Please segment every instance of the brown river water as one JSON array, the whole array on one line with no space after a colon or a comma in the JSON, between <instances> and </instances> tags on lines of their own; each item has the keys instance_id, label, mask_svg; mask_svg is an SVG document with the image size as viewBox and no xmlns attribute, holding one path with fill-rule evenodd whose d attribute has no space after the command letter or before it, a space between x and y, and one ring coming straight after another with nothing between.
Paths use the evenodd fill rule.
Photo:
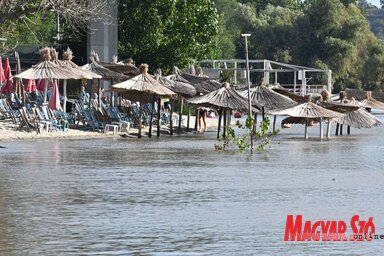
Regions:
<instances>
[{"instance_id":1,"label":"brown river water","mask_svg":"<svg viewBox=\"0 0 384 256\"><path fill-rule=\"evenodd\" d=\"M303 140L304 126L298 125L284 130L274 138L263 153L247 153L214 151L215 132L149 139L115 138L80 140L52 140L2 142L0 150L0 255L352 255L384 255L384 240L357 242L334 242L314 241L300 242L284 241L287 214L302 215L304 220L344 220L348 227L347 234L351 234L350 218L357 213L364 221L373 216L376 234L384 234L384 144L383 127L367 129L352 129L352 135L333 136L330 141L318 141L318 127L309 128L310 140Z\"/></svg>"}]
</instances>

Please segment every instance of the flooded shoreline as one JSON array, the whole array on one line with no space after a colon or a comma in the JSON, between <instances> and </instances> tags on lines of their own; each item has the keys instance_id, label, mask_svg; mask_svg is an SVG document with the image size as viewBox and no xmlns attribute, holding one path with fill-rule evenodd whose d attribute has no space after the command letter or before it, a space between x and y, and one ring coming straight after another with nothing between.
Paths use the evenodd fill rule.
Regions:
<instances>
[{"instance_id":1,"label":"flooded shoreline","mask_svg":"<svg viewBox=\"0 0 384 256\"><path fill-rule=\"evenodd\" d=\"M0 253L6 255L225 255L269 255L273 254L296 255L320 254L355 255L378 254L382 249L383 241L361 242L283 242L287 214L300 214L307 220L343 220L347 223L353 215L358 214L363 218L373 217L377 233L384 233L382 192L384 140L381 127L360 130L352 129L352 135L334 136L328 141L319 141L317 127L310 128L310 141L303 140L304 129L301 125L282 130L278 136L274 137L264 153L247 153L214 151L216 133L212 132L182 136L134 139L128 138L102 138L83 140L52 140L1 142L5 149L0 149L1 158L0 187Z\"/></svg>"}]
</instances>

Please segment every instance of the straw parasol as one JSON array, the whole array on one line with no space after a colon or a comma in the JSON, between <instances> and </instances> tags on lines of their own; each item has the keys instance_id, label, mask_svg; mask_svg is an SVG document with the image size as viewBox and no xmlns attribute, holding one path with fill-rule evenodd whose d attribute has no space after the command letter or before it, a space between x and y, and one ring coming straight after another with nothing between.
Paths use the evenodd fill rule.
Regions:
<instances>
[{"instance_id":1,"label":"straw parasol","mask_svg":"<svg viewBox=\"0 0 384 256\"><path fill-rule=\"evenodd\" d=\"M358 108L357 110L350 112L343 116L335 119L334 121L341 124L350 126L356 128L370 128L370 127L382 125L382 123L374 116L368 112L363 108Z\"/></svg>"},{"instance_id":2,"label":"straw parasol","mask_svg":"<svg viewBox=\"0 0 384 256\"><path fill-rule=\"evenodd\" d=\"M310 95L306 95L307 101L307 102L301 104L287 109L271 111L272 114L277 115L288 115L294 117L299 117L304 118L306 119L305 126L305 139L308 139L308 129L307 131L308 123L308 119L312 118L313 119L320 119L320 124L322 118L332 118L341 117L344 115L343 114L324 108L316 104L311 102L311 100ZM320 127L320 136L322 139L322 127Z\"/></svg>"},{"instance_id":3,"label":"straw parasol","mask_svg":"<svg viewBox=\"0 0 384 256\"><path fill-rule=\"evenodd\" d=\"M117 56L113 56L112 62L111 63L107 63L99 61L97 57L96 60L96 62L107 68L116 72L118 72L130 77L132 77L136 76L140 74L140 69L133 64L133 60L131 59L128 60L128 63L118 62L117 59L118 59Z\"/></svg>"},{"instance_id":4,"label":"straw parasol","mask_svg":"<svg viewBox=\"0 0 384 256\"><path fill-rule=\"evenodd\" d=\"M208 93L221 88L222 84L219 82L215 80L211 79L207 77L202 77L194 75L188 74L182 74L181 77L185 80L183 81L182 79L181 82L185 82L186 79L186 81L193 85L199 93L204 93L202 94Z\"/></svg>"},{"instance_id":5,"label":"straw parasol","mask_svg":"<svg viewBox=\"0 0 384 256\"><path fill-rule=\"evenodd\" d=\"M289 98L274 91L270 88L264 84L261 84L261 85L251 88L250 92L251 96L252 103L254 103L264 107L264 108L267 113L271 110L281 109L286 108L292 107L298 103L294 101ZM249 93L245 90L240 93L243 97L247 98Z\"/></svg>"},{"instance_id":6,"label":"straw parasol","mask_svg":"<svg viewBox=\"0 0 384 256\"><path fill-rule=\"evenodd\" d=\"M361 101L362 105L368 108L375 109L384 109L384 103L375 99L372 97L372 93L369 91L368 91L365 99Z\"/></svg>"},{"instance_id":7,"label":"straw parasol","mask_svg":"<svg viewBox=\"0 0 384 256\"><path fill-rule=\"evenodd\" d=\"M272 90L293 100L294 101L295 101L298 103L304 103L307 101L305 97L299 95L292 92L281 86L281 85L277 83L270 87Z\"/></svg>"},{"instance_id":8,"label":"straw parasol","mask_svg":"<svg viewBox=\"0 0 384 256\"><path fill-rule=\"evenodd\" d=\"M224 113L228 109L232 110L236 110L244 112L248 112L248 100L239 94L237 91L230 87L229 83L224 83L221 88L207 94L195 97L185 100L189 103L201 107L215 107L220 109L220 113L219 120L217 137L219 137L220 132L221 118L221 113L224 109ZM261 106L256 105L257 109L253 107L253 113L260 112ZM224 119L224 127L226 122ZM224 131L224 137L225 135L225 129Z\"/></svg>"},{"instance_id":9,"label":"straw parasol","mask_svg":"<svg viewBox=\"0 0 384 256\"><path fill-rule=\"evenodd\" d=\"M50 61L51 57L50 49L48 47L41 49L41 62L37 64L31 68L24 71L14 77L25 79L81 79L82 77L78 74L71 71ZM44 102L46 102L47 88L47 82L46 84L44 94Z\"/></svg>"},{"instance_id":10,"label":"straw parasol","mask_svg":"<svg viewBox=\"0 0 384 256\"><path fill-rule=\"evenodd\" d=\"M165 87L150 75L148 73L148 64L143 64L140 66L141 74L123 82L111 86L111 90L114 92L118 92L123 93L131 100L140 102L139 125L139 132L138 136L141 137L142 107L143 102L149 102L153 101L156 97L165 96L171 97L176 95L174 92ZM151 134L148 135L151 136Z\"/></svg>"},{"instance_id":11,"label":"straw parasol","mask_svg":"<svg viewBox=\"0 0 384 256\"><path fill-rule=\"evenodd\" d=\"M100 79L103 77L102 76L91 71L82 69L82 68L73 62L72 59L74 58L72 50L68 47L66 51L63 54L63 60L61 61L62 65L72 68L86 79L90 80L91 79ZM63 87L63 97L64 95L63 107L64 111L66 109L67 93L67 85L66 80L64 80Z\"/></svg>"}]
</instances>

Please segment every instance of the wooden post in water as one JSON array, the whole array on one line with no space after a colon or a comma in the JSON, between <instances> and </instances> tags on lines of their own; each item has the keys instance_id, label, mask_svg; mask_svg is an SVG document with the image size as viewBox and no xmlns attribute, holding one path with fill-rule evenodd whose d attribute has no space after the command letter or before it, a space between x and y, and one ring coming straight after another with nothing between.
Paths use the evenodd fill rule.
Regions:
<instances>
[{"instance_id":1,"label":"wooden post in water","mask_svg":"<svg viewBox=\"0 0 384 256\"><path fill-rule=\"evenodd\" d=\"M338 124L337 122L336 127L335 135L338 136L339 128L339 122Z\"/></svg>"},{"instance_id":2,"label":"wooden post in water","mask_svg":"<svg viewBox=\"0 0 384 256\"><path fill-rule=\"evenodd\" d=\"M217 135L217 139L219 139L220 135L221 125L222 113L222 109L220 106L219 113L218 126Z\"/></svg>"},{"instance_id":3,"label":"wooden post in water","mask_svg":"<svg viewBox=\"0 0 384 256\"><path fill-rule=\"evenodd\" d=\"M182 98L178 101L180 102L179 113L179 118L178 129L179 133L181 131L182 119L182 115L184 102L184 98Z\"/></svg>"},{"instance_id":4,"label":"wooden post in water","mask_svg":"<svg viewBox=\"0 0 384 256\"><path fill-rule=\"evenodd\" d=\"M190 107L188 104L188 109L187 124L187 131L189 131L190 125Z\"/></svg>"},{"instance_id":5,"label":"wooden post in water","mask_svg":"<svg viewBox=\"0 0 384 256\"><path fill-rule=\"evenodd\" d=\"M195 131L198 131L198 124L199 114L199 110L200 109L196 108L195 113L195 118L196 116L195 121L195 129L194 127Z\"/></svg>"},{"instance_id":6,"label":"wooden post in water","mask_svg":"<svg viewBox=\"0 0 384 256\"><path fill-rule=\"evenodd\" d=\"M331 130L331 122L329 117L327 120L327 136L326 134L328 140L330 138Z\"/></svg>"},{"instance_id":7,"label":"wooden post in water","mask_svg":"<svg viewBox=\"0 0 384 256\"><path fill-rule=\"evenodd\" d=\"M158 110L157 113L158 118L157 119L157 137L161 136L160 135L161 118L161 99L159 96L157 103L158 101L157 110Z\"/></svg>"},{"instance_id":8,"label":"wooden post in water","mask_svg":"<svg viewBox=\"0 0 384 256\"><path fill-rule=\"evenodd\" d=\"M276 119L276 115L274 115L273 126L273 132L275 132Z\"/></svg>"},{"instance_id":9,"label":"wooden post in water","mask_svg":"<svg viewBox=\"0 0 384 256\"><path fill-rule=\"evenodd\" d=\"M151 138L152 136L152 130L154 111L155 99L155 95L153 95L152 106L150 116L149 130L148 137Z\"/></svg>"},{"instance_id":10,"label":"wooden post in water","mask_svg":"<svg viewBox=\"0 0 384 256\"><path fill-rule=\"evenodd\" d=\"M172 119L173 115L173 110L174 104L173 100L174 99L170 100L170 106L171 104L170 109L170 114L169 118L170 122L170 135L173 135L173 117Z\"/></svg>"},{"instance_id":11,"label":"wooden post in water","mask_svg":"<svg viewBox=\"0 0 384 256\"><path fill-rule=\"evenodd\" d=\"M143 136L141 135L142 129L142 92L140 92L140 98L139 105L140 103L139 112L139 123L138 138L140 138Z\"/></svg>"},{"instance_id":12,"label":"wooden post in water","mask_svg":"<svg viewBox=\"0 0 384 256\"><path fill-rule=\"evenodd\" d=\"M224 115L223 113L224 118L223 123L223 138L227 137L226 136L226 132L227 118L227 111L228 110L224 109Z\"/></svg>"},{"instance_id":13,"label":"wooden post in water","mask_svg":"<svg viewBox=\"0 0 384 256\"><path fill-rule=\"evenodd\" d=\"M305 125L305 140L308 140L308 118L306 118Z\"/></svg>"}]
</instances>

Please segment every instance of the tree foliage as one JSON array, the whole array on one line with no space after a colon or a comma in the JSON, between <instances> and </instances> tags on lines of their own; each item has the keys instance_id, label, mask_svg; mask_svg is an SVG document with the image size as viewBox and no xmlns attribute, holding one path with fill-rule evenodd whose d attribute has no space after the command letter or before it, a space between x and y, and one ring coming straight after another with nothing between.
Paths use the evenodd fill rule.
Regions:
<instances>
[{"instance_id":1,"label":"tree foliage","mask_svg":"<svg viewBox=\"0 0 384 256\"><path fill-rule=\"evenodd\" d=\"M131 57L140 62L145 62L154 68L160 67L168 72L174 64L183 67L195 60L210 57L213 52L213 48L218 30L218 16L213 2L209 0L175 0L171 1L165 0L145 1L121 0L119 9L120 17L119 36L120 34L120 46L119 51L121 57Z\"/></svg>"}]
</instances>

